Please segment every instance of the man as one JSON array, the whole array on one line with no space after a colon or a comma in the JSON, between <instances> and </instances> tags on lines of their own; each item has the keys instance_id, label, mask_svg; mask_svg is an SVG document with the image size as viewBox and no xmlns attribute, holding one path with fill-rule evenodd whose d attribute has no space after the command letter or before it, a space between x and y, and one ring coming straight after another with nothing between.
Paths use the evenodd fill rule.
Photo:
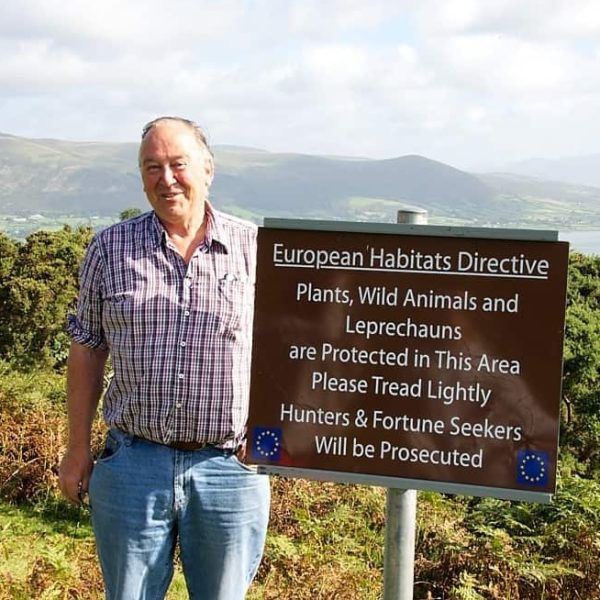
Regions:
<instances>
[{"instance_id":1,"label":"man","mask_svg":"<svg viewBox=\"0 0 600 600\"><path fill-rule=\"evenodd\" d=\"M67 376L69 443L58 474L63 495L75 503L89 490L93 524L108 600L163 599L173 574L173 553L178 539L185 578L191 598L230 600L242 599L260 563L265 539L269 505L269 481L241 462L247 416L255 260L256 226L215 210L207 200L214 170L213 160L203 132L190 120L164 116L148 124L143 130L139 161L144 190L153 211L105 229L94 237L81 269L80 294L77 315L68 317L72 341ZM104 399L104 417L110 429L103 453L94 464L90 449L91 425L102 390L104 366L110 354L114 376Z\"/></svg>"}]
</instances>

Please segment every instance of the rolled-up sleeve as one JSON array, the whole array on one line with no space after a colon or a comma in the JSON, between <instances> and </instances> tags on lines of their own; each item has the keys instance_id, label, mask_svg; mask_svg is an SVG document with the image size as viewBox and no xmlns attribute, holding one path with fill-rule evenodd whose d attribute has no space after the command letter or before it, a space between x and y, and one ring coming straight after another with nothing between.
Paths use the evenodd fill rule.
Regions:
<instances>
[{"instance_id":1,"label":"rolled-up sleeve","mask_svg":"<svg viewBox=\"0 0 600 600\"><path fill-rule=\"evenodd\" d=\"M67 331L73 341L90 348L107 349L106 341L102 325L102 306L104 271L104 264L98 235L92 240L80 269L79 278L79 296L76 314L68 314L67 319Z\"/></svg>"}]
</instances>

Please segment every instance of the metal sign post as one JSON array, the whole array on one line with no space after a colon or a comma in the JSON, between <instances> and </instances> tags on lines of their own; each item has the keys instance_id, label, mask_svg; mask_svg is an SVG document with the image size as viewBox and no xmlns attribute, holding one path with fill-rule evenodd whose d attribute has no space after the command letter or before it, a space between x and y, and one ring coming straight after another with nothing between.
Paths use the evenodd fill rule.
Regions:
<instances>
[{"instance_id":1,"label":"metal sign post","mask_svg":"<svg viewBox=\"0 0 600 600\"><path fill-rule=\"evenodd\" d=\"M387 494L384 563L384 600L412 600L414 584L414 562L417 496L416 490L393 488L388 488ZM428 218L427 211L418 209L414 210L402 210L397 212L397 222L407 224L427 224Z\"/></svg>"},{"instance_id":2,"label":"metal sign post","mask_svg":"<svg viewBox=\"0 0 600 600\"><path fill-rule=\"evenodd\" d=\"M414 584L414 560L417 496L416 490L406 490L395 488L387 488L386 525L384 562L384 600L412 600Z\"/></svg>"}]
</instances>

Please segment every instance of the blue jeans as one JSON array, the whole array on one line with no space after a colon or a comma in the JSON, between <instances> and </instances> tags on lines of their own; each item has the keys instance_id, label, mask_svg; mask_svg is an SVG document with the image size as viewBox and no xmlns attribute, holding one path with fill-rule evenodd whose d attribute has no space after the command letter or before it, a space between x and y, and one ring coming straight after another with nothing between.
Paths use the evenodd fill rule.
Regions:
<instances>
[{"instance_id":1,"label":"blue jeans","mask_svg":"<svg viewBox=\"0 0 600 600\"><path fill-rule=\"evenodd\" d=\"M185 452L136 438L117 430L111 430L107 438L105 450L93 469L89 490L93 526L108 600L158 600L164 598L173 575L174 550L178 539L185 578L191 600L243 600L260 563L266 535L270 495L268 478L243 465L232 452L211 448Z\"/></svg>"}]
</instances>

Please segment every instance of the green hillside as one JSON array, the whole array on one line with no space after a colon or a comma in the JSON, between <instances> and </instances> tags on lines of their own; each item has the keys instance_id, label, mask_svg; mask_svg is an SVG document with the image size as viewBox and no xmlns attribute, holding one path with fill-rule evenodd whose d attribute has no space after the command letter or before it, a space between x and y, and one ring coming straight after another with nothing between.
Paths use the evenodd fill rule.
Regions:
<instances>
[{"instance_id":1,"label":"green hillside","mask_svg":"<svg viewBox=\"0 0 600 600\"><path fill-rule=\"evenodd\" d=\"M217 175L211 192L215 205L259 222L265 216L376 221L393 221L398 208L416 206L429 210L431 223L550 228L600 227L600 189L504 174L474 175L420 156L406 156L383 160L273 153L253 148L216 146L215 153ZM67 217L113 217L127 207L146 207L137 169L137 143L101 143L22 138L0 133L0 215L22 217L37 214L63 219Z\"/></svg>"}]
</instances>

